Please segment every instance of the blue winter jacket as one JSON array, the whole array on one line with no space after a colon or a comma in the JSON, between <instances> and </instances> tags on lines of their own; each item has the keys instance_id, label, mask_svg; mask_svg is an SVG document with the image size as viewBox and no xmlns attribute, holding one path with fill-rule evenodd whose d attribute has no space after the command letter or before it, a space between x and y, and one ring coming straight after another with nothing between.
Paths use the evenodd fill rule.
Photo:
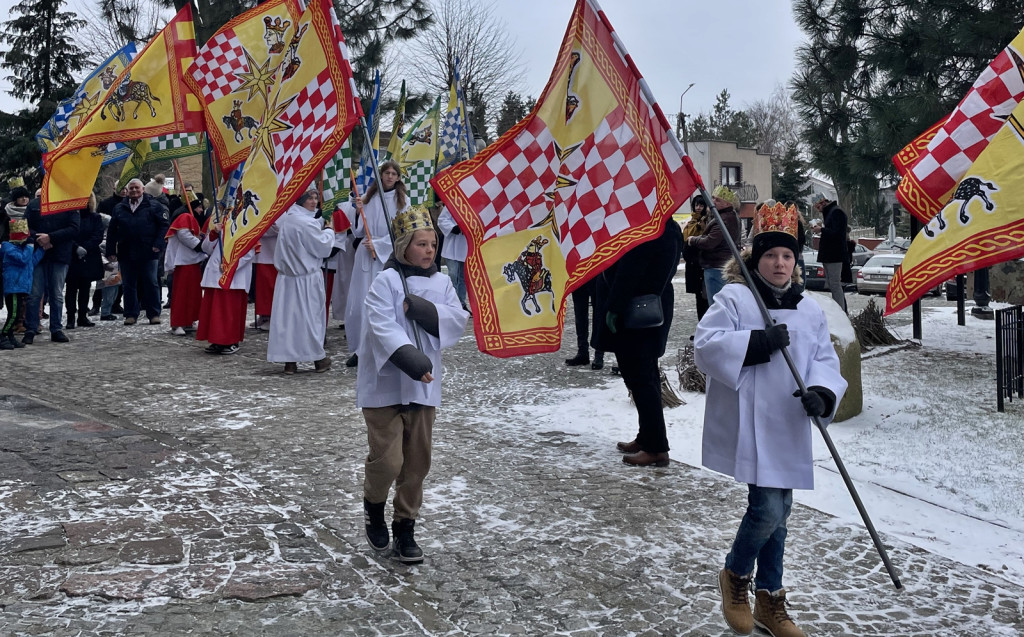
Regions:
<instances>
[{"instance_id":1,"label":"blue winter jacket","mask_svg":"<svg viewBox=\"0 0 1024 637\"><path fill-rule=\"evenodd\" d=\"M42 259L44 255L44 250L36 250L30 242L19 245L6 241L0 244L0 255L3 265L3 290L5 294L30 293L32 288L34 268Z\"/></svg>"}]
</instances>

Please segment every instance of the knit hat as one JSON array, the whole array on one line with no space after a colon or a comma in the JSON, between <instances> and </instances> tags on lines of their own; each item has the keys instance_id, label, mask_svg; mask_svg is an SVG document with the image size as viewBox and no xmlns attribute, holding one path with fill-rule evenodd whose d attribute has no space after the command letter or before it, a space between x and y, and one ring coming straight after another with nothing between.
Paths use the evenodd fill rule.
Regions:
<instances>
[{"instance_id":1,"label":"knit hat","mask_svg":"<svg viewBox=\"0 0 1024 637\"><path fill-rule=\"evenodd\" d=\"M780 203L776 203L772 206L764 205L756 212L758 225L760 232L753 237L750 264L756 266L765 252L776 247L784 247L790 249L793 253L794 257L798 257L798 245L796 237L798 225L798 214L795 206L787 207Z\"/></svg>"},{"instance_id":2,"label":"knit hat","mask_svg":"<svg viewBox=\"0 0 1024 637\"><path fill-rule=\"evenodd\" d=\"M712 197L720 199L729 203L734 208L738 208L740 205L739 197L729 188L723 185L719 185L712 193Z\"/></svg>"},{"instance_id":3,"label":"knit hat","mask_svg":"<svg viewBox=\"0 0 1024 637\"><path fill-rule=\"evenodd\" d=\"M10 220L10 231L9 240L11 243L18 244L25 242L29 236L28 220L21 218L23 219L14 219Z\"/></svg>"},{"instance_id":4,"label":"knit hat","mask_svg":"<svg viewBox=\"0 0 1024 637\"><path fill-rule=\"evenodd\" d=\"M27 188L23 186L19 186L14 188L10 191L10 195L11 201L16 201L20 198L30 198L30 194Z\"/></svg>"},{"instance_id":5,"label":"knit hat","mask_svg":"<svg viewBox=\"0 0 1024 637\"><path fill-rule=\"evenodd\" d=\"M404 255L414 235L417 230L435 230L428 210L422 206L413 206L395 216L392 225L394 236L394 253L399 262L408 265Z\"/></svg>"},{"instance_id":6,"label":"knit hat","mask_svg":"<svg viewBox=\"0 0 1024 637\"><path fill-rule=\"evenodd\" d=\"M153 197L157 197L163 193L163 190L161 185L155 181L151 181L144 185L144 192Z\"/></svg>"}]
</instances>

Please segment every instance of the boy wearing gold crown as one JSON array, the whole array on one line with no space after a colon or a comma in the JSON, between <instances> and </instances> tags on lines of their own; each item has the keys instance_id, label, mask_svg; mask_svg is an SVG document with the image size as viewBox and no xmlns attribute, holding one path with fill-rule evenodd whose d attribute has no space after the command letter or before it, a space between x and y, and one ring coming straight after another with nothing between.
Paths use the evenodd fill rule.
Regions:
<instances>
[{"instance_id":1,"label":"boy wearing gold crown","mask_svg":"<svg viewBox=\"0 0 1024 637\"><path fill-rule=\"evenodd\" d=\"M36 249L33 243L29 241L29 230L27 220L23 218L15 218L10 221L9 238L0 244L0 262L2 266L4 301L8 315L0 333L0 350L10 350L26 346L14 338L14 329L20 306L24 306L31 291L35 266L42 260L45 252L41 249Z\"/></svg>"},{"instance_id":2,"label":"boy wearing gold crown","mask_svg":"<svg viewBox=\"0 0 1024 637\"><path fill-rule=\"evenodd\" d=\"M359 359L356 398L366 420L369 451L365 462L364 507L367 540L373 549L384 552L390 545L384 510L391 486L395 484L393 533L395 555L402 563L422 563L423 553L414 540L414 526L422 502L423 482L430 467L432 427L441 398L442 367L440 350L455 345L464 332L468 317L449 278L439 272L434 260L438 238L428 212L418 206L396 216L393 223L394 251L380 274L373 281L366 296L363 316L364 334L357 351ZM408 286L408 294L403 290L402 277ZM423 349L417 349L415 332Z\"/></svg>"},{"instance_id":3,"label":"boy wearing gold crown","mask_svg":"<svg viewBox=\"0 0 1024 637\"><path fill-rule=\"evenodd\" d=\"M775 637L800 637L804 634L788 616L782 579L784 548L793 489L813 489L812 416L829 422L848 385L839 372L839 361L831 342L825 314L815 301L802 295L801 277L797 269L796 211L779 204L759 210L761 232L752 238L752 246L741 255L754 281L748 288L735 259L724 268L727 282L697 328L694 341L696 365L708 376L702 449L704 466L748 484L748 506L719 576L723 615L733 632L748 635L756 624ZM802 396L781 352L785 346L808 389ZM767 328L754 294L762 299L774 323ZM752 579L755 585L755 606L752 614L746 593Z\"/></svg>"}]
</instances>

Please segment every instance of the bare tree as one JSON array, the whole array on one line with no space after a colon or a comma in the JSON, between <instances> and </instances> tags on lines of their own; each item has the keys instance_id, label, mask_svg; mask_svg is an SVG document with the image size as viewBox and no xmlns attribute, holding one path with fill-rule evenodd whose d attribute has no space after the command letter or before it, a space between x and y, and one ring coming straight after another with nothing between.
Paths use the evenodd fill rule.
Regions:
<instances>
[{"instance_id":1,"label":"bare tree","mask_svg":"<svg viewBox=\"0 0 1024 637\"><path fill-rule=\"evenodd\" d=\"M789 93L783 85L778 84L768 98L755 101L744 110L753 124L757 147L761 152L771 154L773 162L779 161L784 157L788 149L800 143L801 125Z\"/></svg>"},{"instance_id":2,"label":"bare tree","mask_svg":"<svg viewBox=\"0 0 1024 637\"><path fill-rule=\"evenodd\" d=\"M447 90L454 76L454 61L457 56L460 62L460 80L468 99L471 94L496 113L504 97L511 90L518 90L523 72L521 49L505 27L494 15L494 3L469 0L432 0L434 23L421 31L407 51L407 64L411 77L428 91L443 92Z\"/></svg>"},{"instance_id":3,"label":"bare tree","mask_svg":"<svg viewBox=\"0 0 1024 637\"><path fill-rule=\"evenodd\" d=\"M172 13L163 9L153 0L97 0L93 2L79 2L77 7L79 13L86 23L79 33L80 41L87 52L90 68L96 67L112 54L126 45L131 40L142 46L147 42L165 25Z\"/></svg>"}]
</instances>

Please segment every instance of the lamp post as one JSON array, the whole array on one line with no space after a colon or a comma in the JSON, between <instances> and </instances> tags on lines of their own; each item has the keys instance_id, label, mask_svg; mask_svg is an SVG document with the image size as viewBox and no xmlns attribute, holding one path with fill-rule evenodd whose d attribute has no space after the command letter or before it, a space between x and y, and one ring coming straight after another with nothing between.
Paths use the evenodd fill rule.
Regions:
<instances>
[{"instance_id":1,"label":"lamp post","mask_svg":"<svg viewBox=\"0 0 1024 637\"><path fill-rule=\"evenodd\" d=\"M693 87L695 83L690 83L682 93L680 96L680 104L677 119L677 126L676 134L683 144L684 150L688 155L687 139L685 123L685 114L682 109L682 104L683 98L688 91Z\"/></svg>"}]
</instances>

